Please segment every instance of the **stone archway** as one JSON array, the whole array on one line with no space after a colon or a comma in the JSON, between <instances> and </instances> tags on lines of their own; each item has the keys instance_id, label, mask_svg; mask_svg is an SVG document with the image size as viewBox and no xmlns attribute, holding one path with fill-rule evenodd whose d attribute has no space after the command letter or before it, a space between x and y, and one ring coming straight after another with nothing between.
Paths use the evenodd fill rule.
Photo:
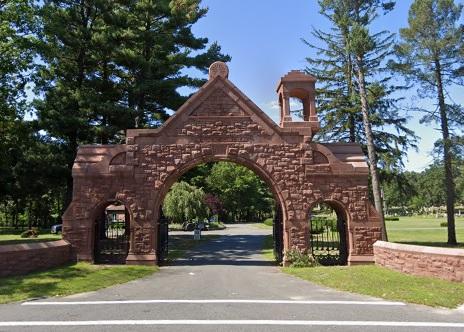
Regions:
<instances>
[{"instance_id":1,"label":"stone archway","mask_svg":"<svg viewBox=\"0 0 464 332\"><path fill-rule=\"evenodd\" d=\"M158 209L163 197L173 180L183 171L198 163L216 160L226 160L236 162L252 169L266 181L280 202L283 211L284 243L285 252L295 247L304 250L308 249L307 212L311 205L322 198L341 202L345 207L350 221L347 231L350 241L348 264L373 262L373 243L380 238L381 225L377 214L368 198L368 168L360 146L356 144L318 144L311 140L319 128L314 99L315 79L301 72L293 71L282 77L277 89L281 107L281 125L276 124L238 89L228 78L228 68L224 63L216 62L210 68L209 81L182 106L162 127L155 129L128 129L126 135L126 144L101 146L80 146L73 169L74 187L73 200L63 217L63 235L74 246L79 259L92 261L92 209L111 195L127 203L132 215L130 229L130 249L126 262L130 264L156 264ZM289 115L289 98L295 95L303 101L303 121L294 122Z\"/></svg>"},{"instance_id":2,"label":"stone archway","mask_svg":"<svg viewBox=\"0 0 464 332\"><path fill-rule=\"evenodd\" d=\"M202 163L219 162L229 162L243 166L249 169L262 180L266 183L273 196L277 208L275 212L279 215L278 220L280 228L283 224L287 217L286 213L287 209L284 199L281 194L282 190L267 172L266 170L252 160L244 157L216 155L208 155L195 159L191 159L181 166L177 167L166 179L161 187L155 203L154 210L156 214L154 219L159 220L159 212L164 201L166 195L174 183L178 181L181 176ZM282 234L276 235L274 233L274 246L285 246L284 242L289 240L282 231ZM278 252L277 256L282 257L283 253ZM154 235L159 241L159 234Z\"/></svg>"}]
</instances>

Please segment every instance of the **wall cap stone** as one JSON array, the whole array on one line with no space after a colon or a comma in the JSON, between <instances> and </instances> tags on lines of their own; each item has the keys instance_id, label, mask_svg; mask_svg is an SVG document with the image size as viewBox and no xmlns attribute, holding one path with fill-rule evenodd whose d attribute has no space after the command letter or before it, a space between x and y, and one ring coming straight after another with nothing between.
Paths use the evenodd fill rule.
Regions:
<instances>
[{"instance_id":1,"label":"wall cap stone","mask_svg":"<svg viewBox=\"0 0 464 332\"><path fill-rule=\"evenodd\" d=\"M52 241L32 243L24 243L5 245L0 245L0 253L15 252L25 251L30 250L34 250L45 249L55 247L67 246L71 246L71 245L68 241L64 240L59 240L55 241Z\"/></svg>"},{"instance_id":2,"label":"wall cap stone","mask_svg":"<svg viewBox=\"0 0 464 332\"><path fill-rule=\"evenodd\" d=\"M426 246L412 245L397 243L387 242L378 240L374 244L374 249L377 248L384 249L388 249L406 252L412 252L426 254L453 256L464 257L464 249L446 248L434 247Z\"/></svg>"}]
</instances>

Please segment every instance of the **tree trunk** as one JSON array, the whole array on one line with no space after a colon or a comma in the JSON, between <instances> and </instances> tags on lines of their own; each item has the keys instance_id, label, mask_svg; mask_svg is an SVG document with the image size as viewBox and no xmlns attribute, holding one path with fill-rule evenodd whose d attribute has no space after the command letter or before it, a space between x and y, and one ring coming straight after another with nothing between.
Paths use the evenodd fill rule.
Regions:
<instances>
[{"instance_id":1,"label":"tree trunk","mask_svg":"<svg viewBox=\"0 0 464 332\"><path fill-rule=\"evenodd\" d=\"M377 168L377 160L372 129L369 117L369 113L367 99L367 95L365 87L365 82L363 58L359 56L357 58L358 66L357 70L358 74L358 80L361 103L361 108L363 119L363 123L366 137L370 171L375 207L379 214L381 220L382 230L382 241L388 241L383 211L380 184Z\"/></svg>"},{"instance_id":2,"label":"tree trunk","mask_svg":"<svg viewBox=\"0 0 464 332\"><path fill-rule=\"evenodd\" d=\"M455 189L452 168L452 160L451 143L449 135L448 121L446 111L446 107L443 89L441 69L440 61L436 58L435 61L435 74L437 82L438 97L440 116L442 136L443 140L444 152L443 156L445 176L444 183L446 191L447 224L448 232L448 244L452 245L456 245L457 243L455 227L454 205L455 201Z\"/></svg>"}]
</instances>

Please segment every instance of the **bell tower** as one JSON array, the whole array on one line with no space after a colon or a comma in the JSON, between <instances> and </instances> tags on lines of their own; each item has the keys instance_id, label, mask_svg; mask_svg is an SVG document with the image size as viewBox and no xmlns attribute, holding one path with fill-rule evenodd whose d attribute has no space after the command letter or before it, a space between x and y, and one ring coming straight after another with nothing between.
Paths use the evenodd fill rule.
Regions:
<instances>
[{"instance_id":1,"label":"bell tower","mask_svg":"<svg viewBox=\"0 0 464 332\"><path fill-rule=\"evenodd\" d=\"M316 78L301 71L296 70L292 70L284 76L281 79L277 87L280 109L280 127L285 128L311 128L312 137L320 128L319 121L317 116L315 102L315 86ZM303 118L299 121L293 121L290 111L290 98L296 98L300 100L303 106L303 110L302 114Z\"/></svg>"}]
</instances>

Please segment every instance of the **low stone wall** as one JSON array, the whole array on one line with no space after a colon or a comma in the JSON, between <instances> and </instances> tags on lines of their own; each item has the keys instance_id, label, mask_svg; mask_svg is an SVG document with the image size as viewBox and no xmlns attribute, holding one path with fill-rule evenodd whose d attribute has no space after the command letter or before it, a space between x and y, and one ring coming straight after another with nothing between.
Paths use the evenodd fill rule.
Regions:
<instances>
[{"instance_id":1,"label":"low stone wall","mask_svg":"<svg viewBox=\"0 0 464 332\"><path fill-rule=\"evenodd\" d=\"M73 260L71 244L64 240L57 241L30 243L7 245L0 245L0 277L25 274L33 271L42 270L65 264Z\"/></svg>"},{"instance_id":2,"label":"low stone wall","mask_svg":"<svg viewBox=\"0 0 464 332\"><path fill-rule=\"evenodd\" d=\"M393 269L404 273L422 276L428 276L435 277L452 281L464 282L464 249L456 249L432 247L420 246L386 242L382 241L377 241L374 245L374 252L375 264Z\"/></svg>"}]
</instances>

